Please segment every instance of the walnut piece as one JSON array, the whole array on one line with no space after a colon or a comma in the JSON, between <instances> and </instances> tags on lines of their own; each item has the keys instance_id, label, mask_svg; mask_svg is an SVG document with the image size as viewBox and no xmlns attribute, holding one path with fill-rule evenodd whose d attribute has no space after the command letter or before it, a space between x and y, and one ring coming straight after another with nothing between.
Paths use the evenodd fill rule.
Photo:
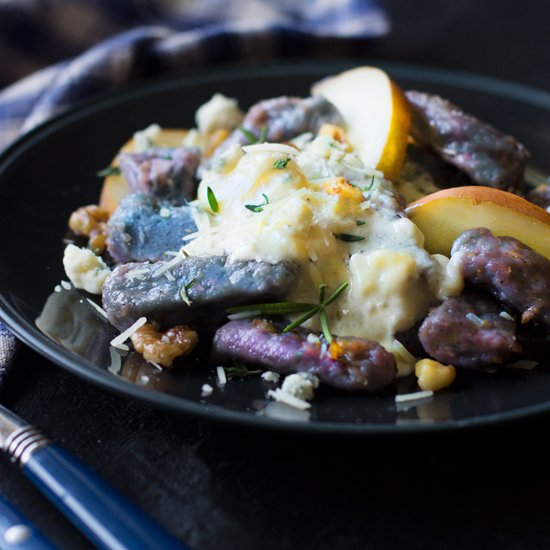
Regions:
<instances>
[{"instance_id":1,"label":"walnut piece","mask_svg":"<svg viewBox=\"0 0 550 550\"><path fill-rule=\"evenodd\" d=\"M145 360L153 362L167 368L171 367L174 360L178 357L190 353L194 348L198 342L198 334L185 325L181 325L173 327L164 332L159 332L152 324L148 323L138 329L131 337L132 344L137 352L142 354Z\"/></svg>"},{"instance_id":2,"label":"walnut piece","mask_svg":"<svg viewBox=\"0 0 550 550\"><path fill-rule=\"evenodd\" d=\"M107 224L110 214L108 210L96 205L89 205L77 209L71 215L68 223L69 227L76 235L89 237L89 246L95 254L99 254L103 253L106 247L107 231Z\"/></svg>"}]
</instances>

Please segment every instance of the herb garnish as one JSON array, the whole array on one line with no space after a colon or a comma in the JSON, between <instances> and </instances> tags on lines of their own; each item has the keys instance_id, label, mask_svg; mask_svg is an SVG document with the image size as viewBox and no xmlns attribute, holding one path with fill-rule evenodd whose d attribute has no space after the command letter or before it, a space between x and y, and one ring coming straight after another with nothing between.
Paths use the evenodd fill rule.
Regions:
<instances>
[{"instance_id":1,"label":"herb garnish","mask_svg":"<svg viewBox=\"0 0 550 550\"><path fill-rule=\"evenodd\" d=\"M109 166L97 172L97 177L103 178L111 176L116 176L121 174L121 169L117 166Z\"/></svg>"},{"instance_id":2,"label":"herb garnish","mask_svg":"<svg viewBox=\"0 0 550 550\"><path fill-rule=\"evenodd\" d=\"M258 139L257 143L261 143L259 144L266 142L267 132L267 127L265 124L261 129Z\"/></svg>"},{"instance_id":3,"label":"herb garnish","mask_svg":"<svg viewBox=\"0 0 550 550\"><path fill-rule=\"evenodd\" d=\"M284 169L287 167L286 166L291 159L290 158L286 158L284 159L280 159L274 162L273 167L276 169Z\"/></svg>"},{"instance_id":4,"label":"herb garnish","mask_svg":"<svg viewBox=\"0 0 550 550\"><path fill-rule=\"evenodd\" d=\"M373 175L370 183L369 186L364 188L363 191L368 191L372 190L373 187L375 182L375 175Z\"/></svg>"},{"instance_id":5,"label":"herb garnish","mask_svg":"<svg viewBox=\"0 0 550 550\"><path fill-rule=\"evenodd\" d=\"M269 204L269 200L267 195L262 193L262 195L264 198L264 202L260 204L256 205L248 204L244 207L253 212L258 213L263 211L262 207L267 205Z\"/></svg>"},{"instance_id":6,"label":"herb garnish","mask_svg":"<svg viewBox=\"0 0 550 550\"><path fill-rule=\"evenodd\" d=\"M191 301L188 294L189 289L194 285L196 280L194 279L193 278L190 282L180 288L180 296L185 303L189 306L191 306Z\"/></svg>"},{"instance_id":7,"label":"herb garnish","mask_svg":"<svg viewBox=\"0 0 550 550\"><path fill-rule=\"evenodd\" d=\"M267 128L265 125L261 128L259 136L257 136L251 131L241 126L238 128L248 141L248 144L252 144L263 143L266 141L267 132Z\"/></svg>"},{"instance_id":8,"label":"herb garnish","mask_svg":"<svg viewBox=\"0 0 550 550\"><path fill-rule=\"evenodd\" d=\"M319 289L319 304L291 323L284 328L282 332L288 332L296 328L317 314L320 314L320 319L322 331L325 338L328 343L332 343L333 338L328 325L327 307L336 300L349 284L345 282L338 287L328 299L324 300L326 285L322 284Z\"/></svg>"},{"instance_id":9,"label":"herb garnish","mask_svg":"<svg viewBox=\"0 0 550 550\"><path fill-rule=\"evenodd\" d=\"M234 366L226 369L228 375L232 378L240 377L243 378L253 374L257 374L261 372L261 370L249 370L245 365L234 359L233 362Z\"/></svg>"},{"instance_id":10,"label":"herb garnish","mask_svg":"<svg viewBox=\"0 0 550 550\"><path fill-rule=\"evenodd\" d=\"M361 226L366 224L366 221L364 220L356 220L356 224L357 226Z\"/></svg>"},{"instance_id":11,"label":"herb garnish","mask_svg":"<svg viewBox=\"0 0 550 550\"><path fill-rule=\"evenodd\" d=\"M355 235L343 233L333 233L334 237L345 242L355 242L365 240L364 236Z\"/></svg>"},{"instance_id":12,"label":"herb garnish","mask_svg":"<svg viewBox=\"0 0 550 550\"><path fill-rule=\"evenodd\" d=\"M226 312L231 315L238 315L244 318L247 313L246 317L251 317L265 315L285 315L304 312L316 307L316 304L295 302L280 302L276 303L270 303L247 305L232 307L227 309Z\"/></svg>"},{"instance_id":13,"label":"herb garnish","mask_svg":"<svg viewBox=\"0 0 550 550\"><path fill-rule=\"evenodd\" d=\"M289 332L302 324L319 313L322 331L326 341L330 344L333 340L329 327L328 320L327 307L335 301L348 286L348 282L344 282L333 292L329 298L325 299L325 293L327 285L321 284L319 288L319 304L292 302L286 302L246 305L234 307L227 309L228 314L235 315L240 318L249 317L253 317L261 315L285 315L304 312L305 313L283 328L283 332Z\"/></svg>"},{"instance_id":14,"label":"herb garnish","mask_svg":"<svg viewBox=\"0 0 550 550\"><path fill-rule=\"evenodd\" d=\"M219 205L215 195L211 187L207 187L207 197L210 207L214 213L218 213L219 211Z\"/></svg>"}]
</instances>

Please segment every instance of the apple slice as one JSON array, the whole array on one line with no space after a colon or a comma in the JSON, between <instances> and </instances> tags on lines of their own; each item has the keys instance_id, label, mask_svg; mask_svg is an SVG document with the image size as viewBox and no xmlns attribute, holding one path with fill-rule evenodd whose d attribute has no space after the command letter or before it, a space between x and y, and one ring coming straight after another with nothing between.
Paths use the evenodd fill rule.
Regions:
<instances>
[{"instance_id":1,"label":"apple slice","mask_svg":"<svg viewBox=\"0 0 550 550\"><path fill-rule=\"evenodd\" d=\"M105 177L100 196L99 205L107 210L112 214L120 201L131 192L128 184L125 178L119 174L116 174ZM160 133L155 139L155 145L162 147L179 147L188 130L176 129L162 129ZM132 138L120 149L119 154L123 152L134 152L134 139ZM118 166L117 155L111 164L114 167Z\"/></svg>"},{"instance_id":2,"label":"apple slice","mask_svg":"<svg viewBox=\"0 0 550 550\"><path fill-rule=\"evenodd\" d=\"M325 96L340 112L345 122L349 142L355 147L360 158L365 165L382 171L387 179L394 180L399 176L405 155L411 119L410 106L401 89L389 77L384 71L374 67L364 66L349 70L321 81L312 87L312 94Z\"/></svg>"},{"instance_id":3,"label":"apple slice","mask_svg":"<svg viewBox=\"0 0 550 550\"><path fill-rule=\"evenodd\" d=\"M445 189L426 196L410 204L406 209L407 216L419 227L425 237L425 247L429 252L449 255L454 240L465 230L477 227L484 227L490 229L494 235L514 237L546 257L550 260L550 213L543 209L514 194L493 188L478 186L468 186Z\"/></svg>"}]
</instances>

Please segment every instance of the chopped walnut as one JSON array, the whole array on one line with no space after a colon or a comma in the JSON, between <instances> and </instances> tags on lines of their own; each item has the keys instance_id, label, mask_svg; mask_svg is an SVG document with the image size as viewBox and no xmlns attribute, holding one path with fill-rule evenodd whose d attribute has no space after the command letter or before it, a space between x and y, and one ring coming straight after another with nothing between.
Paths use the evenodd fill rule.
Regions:
<instances>
[{"instance_id":1,"label":"chopped walnut","mask_svg":"<svg viewBox=\"0 0 550 550\"><path fill-rule=\"evenodd\" d=\"M68 224L71 230L77 235L89 237L89 245L93 252L97 254L103 253L106 247L107 231L107 224L110 214L108 210L96 205L90 205L76 209L70 216Z\"/></svg>"},{"instance_id":2,"label":"chopped walnut","mask_svg":"<svg viewBox=\"0 0 550 550\"><path fill-rule=\"evenodd\" d=\"M174 360L178 357L190 353L194 348L198 342L198 334L187 326L181 325L173 327L164 332L159 332L152 324L148 323L138 329L131 337L132 344L137 352L142 354L145 359L167 368L171 367Z\"/></svg>"}]
</instances>

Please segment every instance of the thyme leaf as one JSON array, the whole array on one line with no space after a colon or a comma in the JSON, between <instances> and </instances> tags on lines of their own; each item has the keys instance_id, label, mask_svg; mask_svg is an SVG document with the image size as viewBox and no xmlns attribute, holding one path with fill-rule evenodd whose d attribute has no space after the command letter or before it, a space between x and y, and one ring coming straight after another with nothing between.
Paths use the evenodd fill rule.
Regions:
<instances>
[{"instance_id":1,"label":"thyme leaf","mask_svg":"<svg viewBox=\"0 0 550 550\"><path fill-rule=\"evenodd\" d=\"M219 211L219 205L215 195L211 187L207 187L207 199L211 209L214 213L218 213Z\"/></svg>"},{"instance_id":2,"label":"thyme leaf","mask_svg":"<svg viewBox=\"0 0 550 550\"><path fill-rule=\"evenodd\" d=\"M365 240L364 236L355 235L343 233L333 233L334 237L345 242L355 242Z\"/></svg>"},{"instance_id":3,"label":"thyme leaf","mask_svg":"<svg viewBox=\"0 0 550 550\"><path fill-rule=\"evenodd\" d=\"M368 191L372 190L373 187L375 182L375 175L373 175L370 183L369 186L364 188L363 191Z\"/></svg>"},{"instance_id":4,"label":"thyme leaf","mask_svg":"<svg viewBox=\"0 0 550 550\"><path fill-rule=\"evenodd\" d=\"M261 194L264 198L264 202L257 205L251 205L253 204L244 205L246 206L244 207L253 212L258 213L263 211L263 206L265 206L269 204L269 199L267 195L265 194Z\"/></svg>"},{"instance_id":5,"label":"thyme leaf","mask_svg":"<svg viewBox=\"0 0 550 550\"><path fill-rule=\"evenodd\" d=\"M291 159L290 158L286 158L284 159L280 159L274 162L273 167L276 169L285 169L288 163Z\"/></svg>"}]
</instances>

